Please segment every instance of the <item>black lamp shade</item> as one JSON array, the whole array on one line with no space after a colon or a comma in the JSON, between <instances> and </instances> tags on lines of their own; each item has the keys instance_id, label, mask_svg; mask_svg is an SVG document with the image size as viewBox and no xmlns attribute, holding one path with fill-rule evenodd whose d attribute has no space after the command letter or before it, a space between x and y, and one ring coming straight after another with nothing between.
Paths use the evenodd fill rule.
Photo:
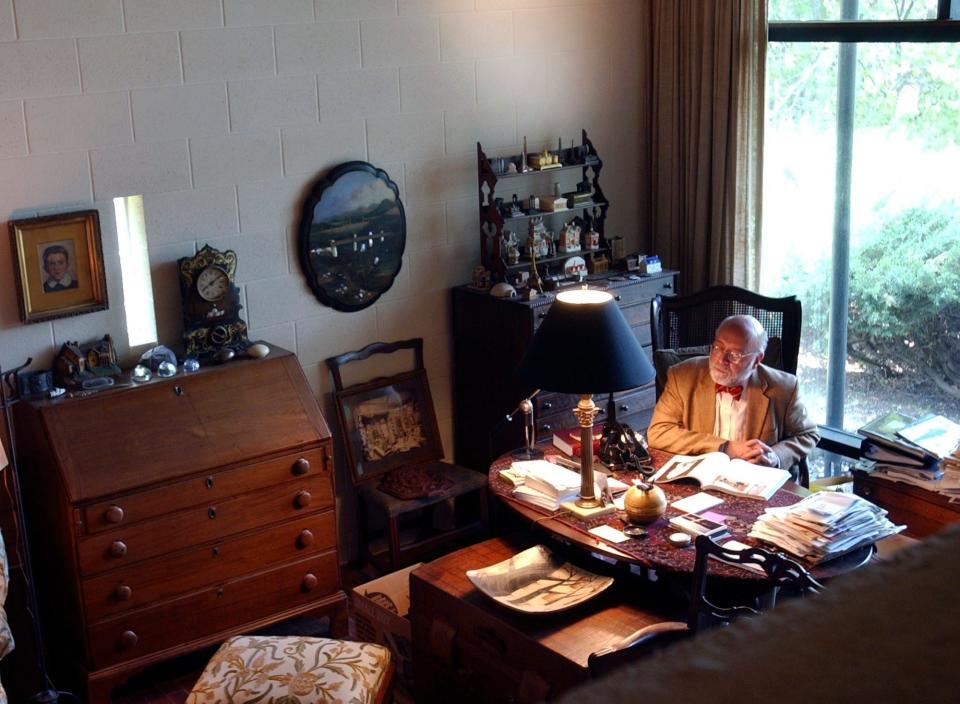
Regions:
<instances>
[{"instance_id":1,"label":"black lamp shade","mask_svg":"<svg viewBox=\"0 0 960 704\"><path fill-rule=\"evenodd\" d=\"M645 385L654 379L655 371L612 296L607 291L580 289L558 294L517 371L518 378L530 387L578 395L620 391Z\"/></svg>"}]
</instances>

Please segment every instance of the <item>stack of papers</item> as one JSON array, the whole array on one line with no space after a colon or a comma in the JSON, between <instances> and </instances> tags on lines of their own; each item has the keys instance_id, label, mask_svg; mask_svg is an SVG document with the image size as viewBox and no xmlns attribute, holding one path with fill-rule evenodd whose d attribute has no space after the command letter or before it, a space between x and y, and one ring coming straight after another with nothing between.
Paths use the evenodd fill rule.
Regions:
<instances>
[{"instance_id":1,"label":"stack of papers","mask_svg":"<svg viewBox=\"0 0 960 704\"><path fill-rule=\"evenodd\" d=\"M886 511L857 495L831 492L818 492L807 497L792 506L769 508L757 519L749 536L767 542L811 564L823 562L880 539L904 530L906 526L896 526L886 518Z\"/></svg>"},{"instance_id":2,"label":"stack of papers","mask_svg":"<svg viewBox=\"0 0 960 704\"><path fill-rule=\"evenodd\" d=\"M511 474L522 477L523 483L513 490L513 496L526 502L548 510L557 510L561 503L575 499L579 494L581 483L580 474L574 471L545 460L514 461L511 466ZM627 485L611 477L607 477L608 486L613 493L626 492ZM596 496L601 496L601 487L595 483Z\"/></svg>"}]
</instances>

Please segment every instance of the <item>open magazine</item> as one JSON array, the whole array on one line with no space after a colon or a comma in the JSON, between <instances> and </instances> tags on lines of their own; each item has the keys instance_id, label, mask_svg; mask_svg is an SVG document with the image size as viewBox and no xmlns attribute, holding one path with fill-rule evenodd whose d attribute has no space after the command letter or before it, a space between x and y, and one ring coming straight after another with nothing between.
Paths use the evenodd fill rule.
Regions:
<instances>
[{"instance_id":1,"label":"open magazine","mask_svg":"<svg viewBox=\"0 0 960 704\"><path fill-rule=\"evenodd\" d=\"M725 453L713 452L697 456L675 455L650 479L654 482L669 482L684 479L692 479L698 482L703 489L712 489L738 496L767 500L791 477L788 471L782 469L753 464L740 459L731 459Z\"/></svg>"}]
</instances>

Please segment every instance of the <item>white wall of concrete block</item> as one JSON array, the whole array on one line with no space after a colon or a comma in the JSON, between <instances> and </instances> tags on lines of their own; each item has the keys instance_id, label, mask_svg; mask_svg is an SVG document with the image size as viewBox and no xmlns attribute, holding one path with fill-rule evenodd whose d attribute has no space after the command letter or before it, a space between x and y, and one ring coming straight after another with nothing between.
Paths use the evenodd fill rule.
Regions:
<instances>
[{"instance_id":1,"label":"white wall of concrete block","mask_svg":"<svg viewBox=\"0 0 960 704\"><path fill-rule=\"evenodd\" d=\"M265 338L296 351L313 388L326 404L330 385L323 358L375 341L422 335L447 453L452 456L449 286L465 283L478 260L475 146L478 139L490 155L517 153L525 135L532 150L577 138L585 127L605 160L602 183L611 202L609 232L639 242L634 194L638 178L636 121L639 15L635 0L0 0L0 221L92 206L100 208L111 310L33 326L19 323L10 248L0 246L0 361L6 369L34 357L34 368L44 368L65 339L92 340L109 331L127 351L112 197L143 194L161 344L178 346L181 329L175 261L208 243L239 252L238 279L252 336ZM340 162L363 159L385 169L399 186L408 215L408 241L402 269L393 287L371 309L352 314L337 313L315 301L299 268L295 242L301 202L314 180Z\"/></svg>"}]
</instances>

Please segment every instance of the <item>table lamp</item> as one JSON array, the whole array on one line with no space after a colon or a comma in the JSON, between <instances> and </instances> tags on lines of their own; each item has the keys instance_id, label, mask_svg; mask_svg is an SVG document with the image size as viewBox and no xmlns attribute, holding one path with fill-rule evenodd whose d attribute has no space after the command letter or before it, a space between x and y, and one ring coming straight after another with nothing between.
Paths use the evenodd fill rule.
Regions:
<instances>
[{"instance_id":1,"label":"table lamp","mask_svg":"<svg viewBox=\"0 0 960 704\"><path fill-rule=\"evenodd\" d=\"M580 396L580 400L573 412L579 423L581 434L581 490L575 505L583 509L599 508L603 505L596 495L593 470L593 423L598 410L592 398L593 394L620 391L645 385L654 379L655 371L609 291L585 288L559 293L538 330L517 371L518 378L530 387Z\"/></svg>"}]
</instances>

